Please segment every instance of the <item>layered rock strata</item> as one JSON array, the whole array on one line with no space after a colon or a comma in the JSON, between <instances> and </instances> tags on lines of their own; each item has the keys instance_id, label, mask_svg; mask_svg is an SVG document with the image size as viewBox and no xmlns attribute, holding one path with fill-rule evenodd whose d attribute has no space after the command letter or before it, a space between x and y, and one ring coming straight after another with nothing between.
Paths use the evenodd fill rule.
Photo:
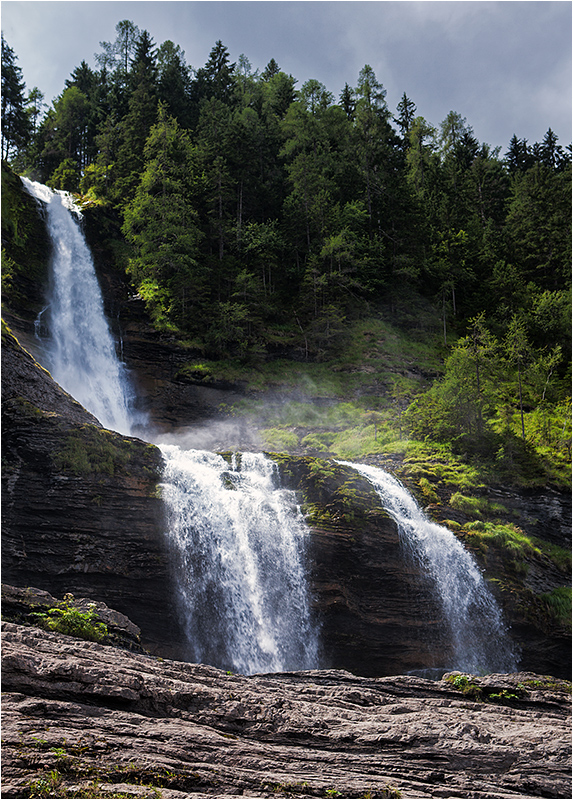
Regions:
<instances>
[{"instance_id":1,"label":"layered rock strata","mask_svg":"<svg viewBox=\"0 0 573 800\"><path fill-rule=\"evenodd\" d=\"M2 342L3 395L2 400L3 456L2 485L2 582L21 587L37 587L61 598L67 592L112 605L131 618L142 629L144 646L176 654L181 637L174 608L169 563L163 535L162 507L157 488L163 462L158 449L147 443L103 429L98 421L60 388L6 330Z\"/></svg>"},{"instance_id":2,"label":"layered rock strata","mask_svg":"<svg viewBox=\"0 0 573 800\"><path fill-rule=\"evenodd\" d=\"M528 673L484 677L456 676L437 682L412 677L362 678L338 670L251 676L232 675L206 666L169 661L3 622L3 797L47 796L202 797L375 797L571 798L570 761L570 684Z\"/></svg>"}]
</instances>

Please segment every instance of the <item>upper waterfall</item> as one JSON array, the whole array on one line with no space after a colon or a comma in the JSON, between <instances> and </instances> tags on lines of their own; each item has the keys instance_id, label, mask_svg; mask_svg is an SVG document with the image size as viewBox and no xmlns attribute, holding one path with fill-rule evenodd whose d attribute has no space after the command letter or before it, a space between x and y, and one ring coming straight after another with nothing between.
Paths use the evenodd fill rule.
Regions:
<instances>
[{"instance_id":1,"label":"upper waterfall","mask_svg":"<svg viewBox=\"0 0 573 800\"><path fill-rule=\"evenodd\" d=\"M70 195L64 192L55 192L41 184L22 178L24 185L31 195L47 204L46 223L53 247L47 300L48 304L42 315L42 327L49 333L43 342L43 362L57 382L108 428L129 435L139 421L134 409L134 396L125 365L117 358L115 343L104 314L102 293L98 283L90 251L78 224L79 212Z\"/></svg>"}]
</instances>

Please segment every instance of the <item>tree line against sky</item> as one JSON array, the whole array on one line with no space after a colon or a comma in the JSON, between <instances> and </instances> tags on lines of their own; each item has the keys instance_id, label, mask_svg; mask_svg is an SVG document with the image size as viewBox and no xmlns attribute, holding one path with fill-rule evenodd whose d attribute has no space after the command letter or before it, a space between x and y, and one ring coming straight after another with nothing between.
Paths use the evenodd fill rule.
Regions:
<instances>
[{"instance_id":1,"label":"tree line against sky","mask_svg":"<svg viewBox=\"0 0 573 800\"><path fill-rule=\"evenodd\" d=\"M16 170L55 187L82 194L84 201L101 207L116 224L117 252L158 329L193 342L210 357L252 360L295 344L310 358L325 358L337 350L351 320L380 309L403 319L423 302L434 308L444 346L460 335L474 375L481 359L483 375L467 419L460 399L455 418L444 411L452 386L433 397L435 415L419 411L412 423L423 432L484 427L487 358L501 349L519 390L521 411L538 401L561 403L570 356L569 333L571 240L571 146L563 148L552 130L532 145L514 134L505 153L478 141L466 120L453 110L437 127L418 115L415 102L404 94L393 113L386 104L386 91L370 66L364 65L354 87L346 83L337 100L319 81L308 79L301 86L272 59L260 73L243 54L232 64L226 47L217 40L203 68L191 70L180 47L169 40L157 47L149 34L126 19L117 24L115 42L101 42L95 70L82 60L46 113L41 93L35 88L27 94L14 52L2 37L2 156ZM547 375L562 381L552 396ZM464 370L451 361L450 374ZM436 415L452 423L437 426Z\"/></svg>"}]
</instances>

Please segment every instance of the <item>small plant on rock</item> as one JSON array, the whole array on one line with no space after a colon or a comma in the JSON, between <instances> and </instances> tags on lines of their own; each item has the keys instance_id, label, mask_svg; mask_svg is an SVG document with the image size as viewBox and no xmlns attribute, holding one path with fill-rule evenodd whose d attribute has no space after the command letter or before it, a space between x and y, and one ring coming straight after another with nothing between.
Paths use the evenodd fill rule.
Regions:
<instances>
[{"instance_id":1,"label":"small plant on rock","mask_svg":"<svg viewBox=\"0 0 573 800\"><path fill-rule=\"evenodd\" d=\"M74 603L74 598L72 594L66 594L63 600L58 605L43 612L37 612L32 615L37 619L40 625L46 629L88 640L99 642L103 641L108 634L107 625L97 621L97 614L95 610L95 604L90 604L87 611L81 611Z\"/></svg>"}]
</instances>

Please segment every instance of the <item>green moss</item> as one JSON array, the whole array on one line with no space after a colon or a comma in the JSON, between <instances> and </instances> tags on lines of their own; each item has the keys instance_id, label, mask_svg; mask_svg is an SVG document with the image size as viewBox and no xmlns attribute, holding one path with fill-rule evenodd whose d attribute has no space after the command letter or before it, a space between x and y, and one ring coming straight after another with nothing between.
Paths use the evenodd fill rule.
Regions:
<instances>
[{"instance_id":1,"label":"green moss","mask_svg":"<svg viewBox=\"0 0 573 800\"><path fill-rule=\"evenodd\" d=\"M418 480L418 485L421 491L425 501L432 503L439 503L440 501L439 497L436 492L427 478L423 477Z\"/></svg>"},{"instance_id":2,"label":"green moss","mask_svg":"<svg viewBox=\"0 0 573 800\"><path fill-rule=\"evenodd\" d=\"M298 444L298 436L292 431L275 428L264 430L263 435L266 446L272 449L277 450L287 451L295 449Z\"/></svg>"},{"instance_id":3,"label":"green moss","mask_svg":"<svg viewBox=\"0 0 573 800\"><path fill-rule=\"evenodd\" d=\"M508 514L507 509L502 505L498 503L493 503L485 498L463 495L459 492L455 492L450 498L449 505L453 508L475 517L490 516L497 514Z\"/></svg>"},{"instance_id":4,"label":"green moss","mask_svg":"<svg viewBox=\"0 0 573 800\"><path fill-rule=\"evenodd\" d=\"M111 476L125 471L126 465L130 462L137 444L110 431L98 428L92 425L84 425L69 434L65 439L63 449L53 454L53 460L56 470L67 472L77 475L85 475L95 473L102 473Z\"/></svg>"},{"instance_id":5,"label":"green moss","mask_svg":"<svg viewBox=\"0 0 573 800\"><path fill-rule=\"evenodd\" d=\"M477 520L466 524L461 532L468 545L485 553L491 548L496 550L520 571L524 572L523 563L526 559L533 559L539 561L550 560L556 568L565 573L571 572L571 552L536 537L529 536L520 528L512 523L494 523Z\"/></svg>"},{"instance_id":6,"label":"green moss","mask_svg":"<svg viewBox=\"0 0 573 800\"><path fill-rule=\"evenodd\" d=\"M10 308L28 316L38 311L43 301L43 287L47 279L47 273L51 249L51 244L44 224L41 218L36 201L26 192L19 177L10 170L6 163L2 161L2 190L1 194L2 210L1 218L2 236L2 286L3 300Z\"/></svg>"}]
</instances>

